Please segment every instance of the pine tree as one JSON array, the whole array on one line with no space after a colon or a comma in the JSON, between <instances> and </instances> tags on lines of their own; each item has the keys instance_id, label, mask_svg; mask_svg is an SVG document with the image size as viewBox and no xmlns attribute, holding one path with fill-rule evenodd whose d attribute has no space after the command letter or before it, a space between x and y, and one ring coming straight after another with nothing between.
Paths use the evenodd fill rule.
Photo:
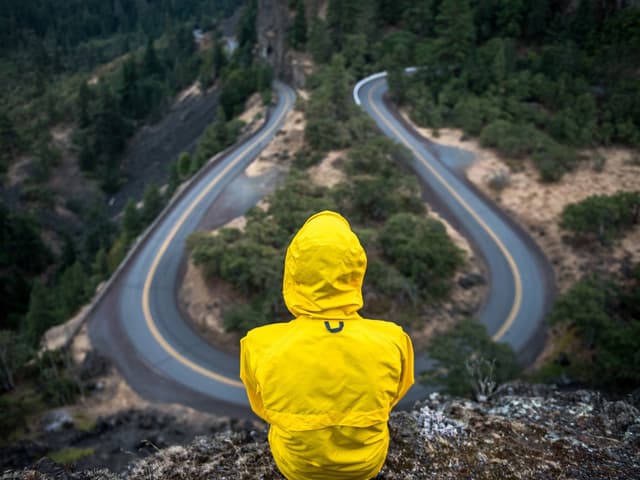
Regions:
<instances>
[{"instance_id":1,"label":"pine tree","mask_svg":"<svg viewBox=\"0 0 640 480\"><path fill-rule=\"evenodd\" d=\"M332 52L332 46L325 22L319 18L314 18L309 36L308 49L312 55L316 63L321 64L327 63L330 60Z\"/></svg>"},{"instance_id":2,"label":"pine tree","mask_svg":"<svg viewBox=\"0 0 640 480\"><path fill-rule=\"evenodd\" d=\"M290 33L290 43L295 49L304 50L307 42L307 26L305 4L303 0L297 0L296 5L296 11L292 27Z\"/></svg>"},{"instance_id":3,"label":"pine tree","mask_svg":"<svg viewBox=\"0 0 640 480\"><path fill-rule=\"evenodd\" d=\"M188 177L191 172L191 155L187 152L182 152L179 157L178 162L178 170L180 178L184 180Z\"/></svg>"},{"instance_id":4,"label":"pine tree","mask_svg":"<svg viewBox=\"0 0 640 480\"><path fill-rule=\"evenodd\" d=\"M95 114L93 125L94 145L92 150L100 156L104 156L109 159L120 152L123 147L127 132L127 126L122 116L119 104L107 85L106 84L101 87L98 102L98 109Z\"/></svg>"},{"instance_id":5,"label":"pine tree","mask_svg":"<svg viewBox=\"0 0 640 480\"><path fill-rule=\"evenodd\" d=\"M13 331L7 330L0 330L0 392L12 390L15 386L15 370L21 366L29 357L31 353L31 349L26 345L23 337Z\"/></svg>"},{"instance_id":6,"label":"pine tree","mask_svg":"<svg viewBox=\"0 0 640 480\"><path fill-rule=\"evenodd\" d=\"M61 256L60 261L60 267L65 268L75 263L77 259L76 251L75 250L75 246L69 234L63 233L63 247Z\"/></svg>"},{"instance_id":7,"label":"pine tree","mask_svg":"<svg viewBox=\"0 0 640 480\"><path fill-rule=\"evenodd\" d=\"M76 262L64 271L57 285L55 299L58 305L58 317L63 320L67 320L76 312L78 308L87 298L87 293L88 280L83 267L79 262Z\"/></svg>"},{"instance_id":8,"label":"pine tree","mask_svg":"<svg viewBox=\"0 0 640 480\"><path fill-rule=\"evenodd\" d=\"M28 312L23 323L23 332L31 345L37 345L42 335L45 331L56 323L56 317L54 312L53 303L46 287L40 282L36 282L33 287L30 298Z\"/></svg>"},{"instance_id":9,"label":"pine tree","mask_svg":"<svg viewBox=\"0 0 640 480\"><path fill-rule=\"evenodd\" d=\"M6 165L14 154L17 149L18 143L18 136L13 123L4 110L0 110L0 171L4 170L2 165Z\"/></svg>"},{"instance_id":10,"label":"pine tree","mask_svg":"<svg viewBox=\"0 0 640 480\"><path fill-rule=\"evenodd\" d=\"M180 183L180 175L178 169L178 162L174 161L169 165L169 172L167 188L165 194L167 201L170 200L174 193L177 189Z\"/></svg>"},{"instance_id":11,"label":"pine tree","mask_svg":"<svg viewBox=\"0 0 640 480\"><path fill-rule=\"evenodd\" d=\"M92 96L92 92L87 83L83 80L80 85L78 92L77 101L77 116L78 126L81 128L85 128L89 125L91 121L89 111L90 103Z\"/></svg>"},{"instance_id":12,"label":"pine tree","mask_svg":"<svg viewBox=\"0 0 640 480\"><path fill-rule=\"evenodd\" d=\"M223 39L217 39L213 46L212 59L214 74L215 78L219 78L223 70L228 62L226 54L224 50Z\"/></svg>"},{"instance_id":13,"label":"pine tree","mask_svg":"<svg viewBox=\"0 0 640 480\"><path fill-rule=\"evenodd\" d=\"M593 0L580 0L575 13L571 21L570 28L571 35L578 44L584 44L588 37L590 35L597 31L597 24L594 9Z\"/></svg>"},{"instance_id":14,"label":"pine tree","mask_svg":"<svg viewBox=\"0 0 640 480\"><path fill-rule=\"evenodd\" d=\"M344 64L344 59L342 55L337 54L332 57L331 64L329 68L329 84L330 92L329 99L336 119L343 121L348 119L349 115L349 109L344 106L349 104L350 97L350 91L347 74Z\"/></svg>"},{"instance_id":15,"label":"pine tree","mask_svg":"<svg viewBox=\"0 0 640 480\"><path fill-rule=\"evenodd\" d=\"M398 23L401 20L403 12L409 7L409 3L415 3L405 0L377 0L377 5L370 7L376 9L379 23L386 25Z\"/></svg>"},{"instance_id":16,"label":"pine tree","mask_svg":"<svg viewBox=\"0 0 640 480\"><path fill-rule=\"evenodd\" d=\"M404 71L404 67L408 64L408 53L406 47L399 43L394 49L393 54L389 56L385 59L385 66L388 73L388 80L389 88L396 102L403 104L406 100L406 96L408 81L409 81Z\"/></svg>"},{"instance_id":17,"label":"pine tree","mask_svg":"<svg viewBox=\"0 0 640 480\"><path fill-rule=\"evenodd\" d=\"M366 14L366 9L371 9L371 5L367 2L360 0L330 0L327 10L327 24L330 31L334 46L339 50L342 50L346 36L351 33L355 33L358 29L359 25L359 19Z\"/></svg>"},{"instance_id":18,"label":"pine tree","mask_svg":"<svg viewBox=\"0 0 640 480\"><path fill-rule=\"evenodd\" d=\"M155 77L160 76L163 72L163 68L157 56L153 42L153 41L150 37L147 42L144 54L143 61L143 66L142 68L144 77Z\"/></svg>"},{"instance_id":19,"label":"pine tree","mask_svg":"<svg viewBox=\"0 0 640 480\"><path fill-rule=\"evenodd\" d=\"M200 69L199 80L200 86L203 90L209 88L213 84L214 78L213 60L211 55L206 55L201 65Z\"/></svg>"},{"instance_id":20,"label":"pine tree","mask_svg":"<svg viewBox=\"0 0 640 480\"><path fill-rule=\"evenodd\" d=\"M531 41L535 41L539 42L543 38L548 25L548 22L551 16L551 0L526 0L524 11L526 12L525 31L526 37Z\"/></svg>"},{"instance_id":21,"label":"pine tree","mask_svg":"<svg viewBox=\"0 0 640 480\"><path fill-rule=\"evenodd\" d=\"M120 98L121 108L124 113L131 118L139 118L140 114L142 113L139 104L139 97L138 78L136 62L131 55L124 63L121 70L121 85L119 94Z\"/></svg>"},{"instance_id":22,"label":"pine tree","mask_svg":"<svg viewBox=\"0 0 640 480\"><path fill-rule=\"evenodd\" d=\"M162 208L162 198L156 183L151 183L145 190L143 198L142 220L147 223L152 222Z\"/></svg>"},{"instance_id":23,"label":"pine tree","mask_svg":"<svg viewBox=\"0 0 640 480\"><path fill-rule=\"evenodd\" d=\"M460 71L463 65L470 55L472 51L475 41L475 27L473 19L473 11L468 0L443 0L439 13L436 18L436 33L438 37L437 46L437 56L442 68L453 68L454 71Z\"/></svg>"},{"instance_id":24,"label":"pine tree","mask_svg":"<svg viewBox=\"0 0 640 480\"><path fill-rule=\"evenodd\" d=\"M139 212L133 199L129 199L125 207L123 217L123 232L128 240L133 240L140 232L142 224L141 223L141 216Z\"/></svg>"},{"instance_id":25,"label":"pine tree","mask_svg":"<svg viewBox=\"0 0 640 480\"><path fill-rule=\"evenodd\" d=\"M244 13L239 21L237 29L238 33L238 40L239 48L242 49L247 47L251 47L257 42L257 31L256 26L258 11L258 7L257 0L249 0L248 4L244 11Z\"/></svg>"},{"instance_id":26,"label":"pine tree","mask_svg":"<svg viewBox=\"0 0 640 480\"><path fill-rule=\"evenodd\" d=\"M96 286L108 273L107 254L104 248L100 248L97 253L91 267L91 272L94 279Z\"/></svg>"},{"instance_id":27,"label":"pine tree","mask_svg":"<svg viewBox=\"0 0 640 480\"><path fill-rule=\"evenodd\" d=\"M435 15L434 0L421 0L416 2L405 10L404 19L412 32L421 37L429 37L434 35L434 23Z\"/></svg>"}]
</instances>

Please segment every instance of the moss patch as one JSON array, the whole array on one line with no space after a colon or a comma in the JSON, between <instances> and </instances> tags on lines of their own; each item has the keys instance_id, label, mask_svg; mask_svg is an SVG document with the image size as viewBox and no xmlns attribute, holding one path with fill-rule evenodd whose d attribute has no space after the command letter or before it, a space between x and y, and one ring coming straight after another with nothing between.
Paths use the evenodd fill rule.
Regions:
<instances>
[{"instance_id":1,"label":"moss patch","mask_svg":"<svg viewBox=\"0 0 640 480\"><path fill-rule=\"evenodd\" d=\"M95 447L78 448L74 447L70 447L55 452L49 453L47 456L53 461L60 464L67 465L72 465L84 458L91 456L95 453Z\"/></svg>"}]
</instances>

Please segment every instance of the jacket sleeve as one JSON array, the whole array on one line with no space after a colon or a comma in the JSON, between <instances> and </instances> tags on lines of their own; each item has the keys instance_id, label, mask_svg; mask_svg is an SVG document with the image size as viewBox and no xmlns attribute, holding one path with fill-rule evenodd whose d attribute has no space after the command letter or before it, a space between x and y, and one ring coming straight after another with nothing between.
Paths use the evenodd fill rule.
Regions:
<instances>
[{"instance_id":1,"label":"jacket sleeve","mask_svg":"<svg viewBox=\"0 0 640 480\"><path fill-rule=\"evenodd\" d=\"M402 370L397 392L392 404L392 408L401 400L414 383L414 353L411 339L404 331L401 346L402 366Z\"/></svg>"},{"instance_id":2,"label":"jacket sleeve","mask_svg":"<svg viewBox=\"0 0 640 480\"><path fill-rule=\"evenodd\" d=\"M245 386L247 394L252 410L261 418L267 421L266 414L263 403L259 386L256 381L254 374L255 370L251 362L251 353L247 337L244 337L240 343L241 350L240 355L240 377Z\"/></svg>"}]
</instances>

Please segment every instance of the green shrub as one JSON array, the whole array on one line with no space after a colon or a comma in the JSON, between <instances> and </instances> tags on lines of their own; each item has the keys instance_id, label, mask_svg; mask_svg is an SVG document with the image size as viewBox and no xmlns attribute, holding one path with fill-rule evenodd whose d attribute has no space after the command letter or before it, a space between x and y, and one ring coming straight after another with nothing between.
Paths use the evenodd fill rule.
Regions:
<instances>
[{"instance_id":1,"label":"green shrub","mask_svg":"<svg viewBox=\"0 0 640 480\"><path fill-rule=\"evenodd\" d=\"M620 192L613 195L593 195L580 202L568 204L562 211L560 226L565 229L571 231L576 239L589 241L597 239L600 243L605 244L616 238L620 237L629 228L637 224L640 219L640 192Z\"/></svg>"},{"instance_id":2,"label":"green shrub","mask_svg":"<svg viewBox=\"0 0 640 480\"><path fill-rule=\"evenodd\" d=\"M3 438L7 438L9 434L25 424L27 412L24 403L21 401L16 401L7 397L2 396L0 399L0 434L2 434Z\"/></svg>"},{"instance_id":3,"label":"green shrub","mask_svg":"<svg viewBox=\"0 0 640 480\"><path fill-rule=\"evenodd\" d=\"M505 120L495 120L486 126L482 131L480 135L480 139L483 145L496 148L505 154L517 158L534 153L546 140L542 134L532 126L526 125L517 125Z\"/></svg>"},{"instance_id":4,"label":"green shrub","mask_svg":"<svg viewBox=\"0 0 640 480\"><path fill-rule=\"evenodd\" d=\"M463 129L467 134L478 136L486 125L502 117L500 109L495 106L489 99L471 96L460 99L456 104L452 111L451 115L453 123L458 127Z\"/></svg>"},{"instance_id":5,"label":"green shrub","mask_svg":"<svg viewBox=\"0 0 640 480\"><path fill-rule=\"evenodd\" d=\"M408 278L402 274L393 266L378 259L373 259L368 265L365 280L365 286L371 286L385 297L394 298L413 306L418 303L418 293L415 284Z\"/></svg>"},{"instance_id":6,"label":"green shrub","mask_svg":"<svg viewBox=\"0 0 640 480\"><path fill-rule=\"evenodd\" d=\"M447 332L436 335L432 338L427 349L430 357L437 361L437 365L426 371L422 378L424 382L444 387L446 392L458 396L470 396L473 392L478 393L477 365L481 366L482 374L498 385L515 377L519 370L517 366L515 354L511 347L505 343L497 343L492 341L483 325L473 319L463 319Z\"/></svg>"},{"instance_id":7,"label":"green shrub","mask_svg":"<svg viewBox=\"0 0 640 480\"><path fill-rule=\"evenodd\" d=\"M63 363L60 358L61 353L53 352L40 359L40 364L38 378L38 392L45 403L52 406L67 405L73 403L76 397L80 393L78 383L71 378Z\"/></svg>"},{"instance_id":8,"label":"green shrub","mask_svg":"<svg viewBox=\"0 0 640 480\"><path fill-rule=\"evenodd\" d=\"M236 331L244 334L251 329L263 325L270 323L274 321L266 316L258 304L257 307L251 304L242 304L231 307L224 315L224 327L226 331Z\"/></svg>"},{"instance_id":9,"label":"green shrub","mask_svg":"<svg viewBox=\"0 0 640 480\"><path fill-rule=\"evenodd\" d=\"M317 152L310 150L302 149L297 151L294 157L293 164L297 169L303 170L311 167L320 163L323 159L323 155Z\"/></svg>"},{"instance_id":10,"label":"green shrub","mask_svg":"<svg viewBox=\"0 0 640 480\"><path fill-rule=\"evenodd\" d=\"M640 371L637 367L640 363L640 265L636 265L633 278L625 282L600 275L594 275L578 282L558 298L552 312L550 319L553 324L574 328L582 342L577 350L567 352L571 365L585 363L584 368L571 370L578 380L597 386L606 386L626 390L636 388L640 383Z\"/></svg>"},{"instance_id":11,"label":"green shrub","mask_svg":"<svg viewBox=\"0 0 640 480\"><path fill-rule=\"evenodd\" d=\"M462 251L452 243L443 224L435 220L422 218L408 213L398 213L391 217L385 224L380 233L380 243L384 256L403 274L413 281L424 298L437 300L445 297L451 289L453 277L456 271L464 262L464 256Z\"/></svg>"},{"instance_id":12,"label":"green shrub","mask_svg":"<svg viewBox=\"0 0 640 480\"><path fill-rule=\"evenodd\" d=\"M549 141L542 143L540 150L533 154L533 159L538 169L543 182L552 182L560 180L564 174L574 168L577 160L577 154L572 148L561 145L549 139Z\"/></svg>"}]
</instances>

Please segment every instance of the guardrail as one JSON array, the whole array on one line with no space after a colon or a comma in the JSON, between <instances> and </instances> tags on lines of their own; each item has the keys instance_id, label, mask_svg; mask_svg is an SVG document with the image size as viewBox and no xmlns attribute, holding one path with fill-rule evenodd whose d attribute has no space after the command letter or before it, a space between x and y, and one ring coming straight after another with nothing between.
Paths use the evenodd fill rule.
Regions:
<instances>
[{"instance_id":1,"label":"guardrail","mask_svg":"<svg viewBox=\"0 0 640 480\"><path fill-rule=\"evenodd\" d=\"M359 106L361 106L361 102L359 94L361 88L368 83L372 81L377 79L386 77L389 73L386 71L382 71L368 76L356 83L353 90L353 96L355 103ZM417 71L417 67L408 67L404 69L405 73L414 73Z\"/></svg>"}]
</instances>

